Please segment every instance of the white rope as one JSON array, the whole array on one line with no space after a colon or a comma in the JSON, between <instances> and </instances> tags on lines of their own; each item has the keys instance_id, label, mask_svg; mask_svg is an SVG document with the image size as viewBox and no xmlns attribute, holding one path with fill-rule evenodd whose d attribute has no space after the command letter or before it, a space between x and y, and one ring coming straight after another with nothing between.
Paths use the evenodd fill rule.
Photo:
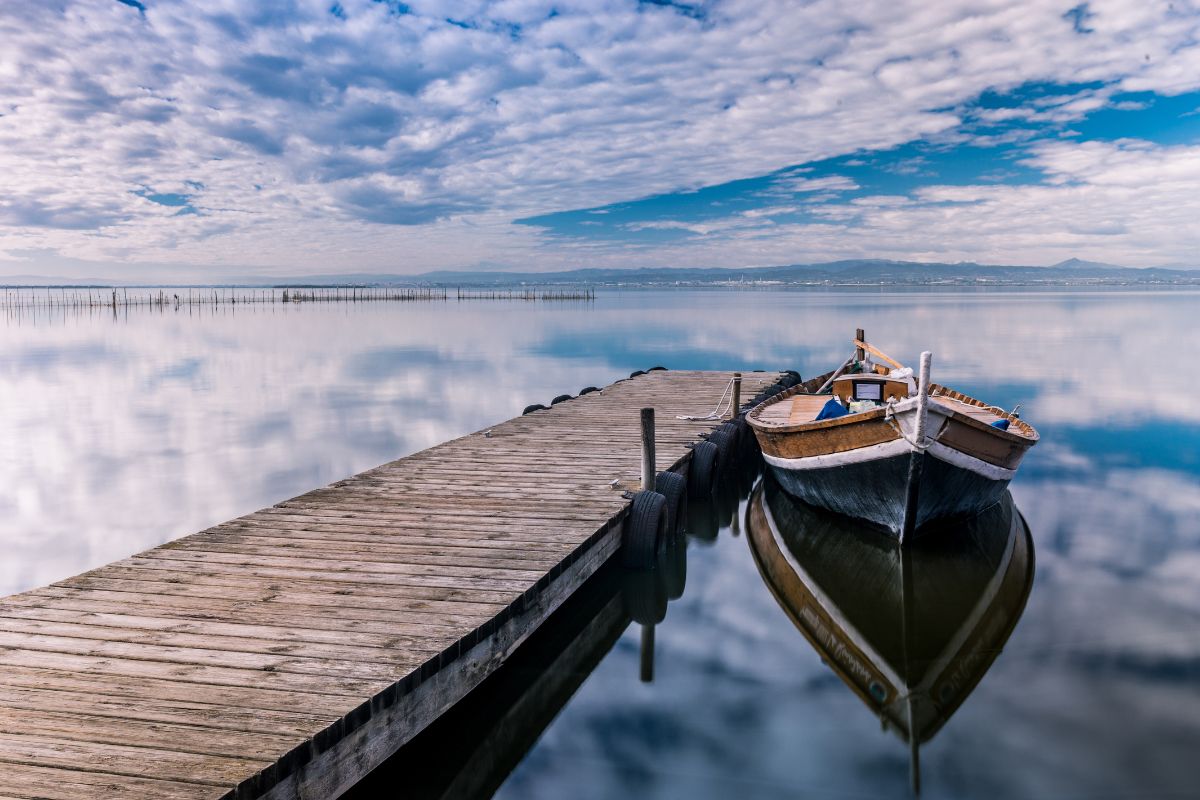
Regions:
<instances>
[{"instance_id":1,"label":"white rope","mask_svg":"<svg viewBox=\"0 0 1200 800\"><path fill-rule=\"evenodd\" d=\"M892 427L896 431L898 435L919 452L925 452L930 446L933 440L928 440L923 443L916 442L905 433L895 419L894 407L896 402L895 397L887 399L885 414L885 419Z\"/></svg>"},{"instance_id":2,"label":"white rope","mask_svg":"<svg viewBox=\"0 0 1200 800\"><path fill-rule=\"evenodd\" d=\"M677 415L675 419L687 421L710 421L722 419L731 406L733 401L732 390L735 381L731 377L716 407L713 412L705 416L697 416Z\"/></svg>"}]
</instances>

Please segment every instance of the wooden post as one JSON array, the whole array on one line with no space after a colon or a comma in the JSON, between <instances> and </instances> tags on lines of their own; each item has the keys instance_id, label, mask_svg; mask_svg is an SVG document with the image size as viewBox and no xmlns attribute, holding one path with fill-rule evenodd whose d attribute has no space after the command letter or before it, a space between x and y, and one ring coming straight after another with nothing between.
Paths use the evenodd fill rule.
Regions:
<instances>
[{"instance_id":1,"label":"wooden post","mask_svg":"<svg viewBox=\"0 0 1200 800\"><path fill-rule=\"evenodd\" d=\"M645 491L654 491L656 482L655 459L655 432L654 409L650 407L640 409L642 450L641 455L641 488Z\"/></svg>"},{"instance_id":2,"label":"wooden post","mask_svg":"<svg viewBox=\"0 0 1200 800\"><path fill-rule=\"evenodd\" d=\"M640 667L640 680L644 683L649 683L653 681L654 667L655 626L651 624L644 624L641 628Z\"/></svg>"},{"instance_id":3,"label":"wooden post","mask_svg":"<svg viewBox=\"0 0 1200 800\"><path fill-rule=\"evenodd\" d=\"M902 546L905 542L905 538L915 529L917 509L919 502L919 488L923 466L927 419L932 353L924 350L920 357L920 366L918 386L916 419L914 429L914 441L920 449L913 450L910 456L909 472L908 476L904 519L899 539Z\"/></svg>"},{"instance_id":4,"label":"wooden post","mask_svg":"<svg viewBox=\"0 0 1200 800\"><path fill-rule=\"evenodd\" d=\"M741 392L742 374L736 371L733 375L732 397L730 419L737 419L740 412L741 402Z\"/></svg>"},{"instance_id":5,"label":"wooden post","mask_svg":"<svg viewBox=\"0 0 1200 800\"><path fill-rule=\"evenodd\" d=\"M859 347L855 349L855 360L862 362L865 358L865 352L863 348ZM863 329L856 329L856 341L865 342L865 333Z\"/></svg>"}]
</instances>

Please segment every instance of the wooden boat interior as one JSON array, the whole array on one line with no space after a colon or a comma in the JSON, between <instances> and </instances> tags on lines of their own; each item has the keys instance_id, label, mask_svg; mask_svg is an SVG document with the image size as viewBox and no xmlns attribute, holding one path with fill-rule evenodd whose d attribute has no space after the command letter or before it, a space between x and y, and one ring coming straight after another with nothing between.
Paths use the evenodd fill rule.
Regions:
<instances>
[{"instance_id":1,"label":"wooden boat interior","mask_svg":"<svg viewBox=\"0 0 1200 800\"><path fill-rule=\"evenodd\" d=\"M885 401L892 400L900 401L909 397L909 387L907 381L890 378L884 375L874 373L845 374L834 380L831 387L832 393L845 403L857 400Z\"/></svg>"},{"instance_id":2,"label":"wooden boat interior","mask_svg":"<svg viewBox=\"0 0 1200 800\"><path fill-rule=\"evenodd\" d=\"M825 403L835 394L844 400L863 399L859 386L870 383L878 387L884 400L891 398L902 399L907 396L907 384L903 381L889 380L884 377L870 374L853 374L840 377L832 384L833 394L813 394L813 385L819 387L818 378L796 387L769 400L753 412L755 420L768 428L790 428L814 423ZM967 395L934 382L930 387L930 395L936 403L954 413L989 426L1002 418L1009 421L1008 433L1029 439L1037 440L1038 434L1033 427L1010 412L984 403ZM822 427L855 423L864 418L864 414L852 414L818 423ZM828 381L828 375L820 377Z\"/></svg>"}]
</instances>

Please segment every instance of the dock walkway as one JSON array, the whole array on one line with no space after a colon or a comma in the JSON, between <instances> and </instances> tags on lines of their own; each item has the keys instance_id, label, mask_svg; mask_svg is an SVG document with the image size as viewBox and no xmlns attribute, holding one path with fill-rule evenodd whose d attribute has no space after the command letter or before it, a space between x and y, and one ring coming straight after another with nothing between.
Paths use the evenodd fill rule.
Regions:
<instances>
[{"instance_id":1,"label":"dock walkway","mask_svg":"<svg viewBox=\"0 0 1200 800\"><path fill-rule=\"evenodd\" d=\"M656 407L658 469L681 463L700 434L720 423L677 421L676 414L703 415L714 409L731 373L654 371L383 465L323 488L49 586L0 600L0 799L333 798L350 787L480 682L618 548L628 504L620 489L636 486L640 470L639 408ZM742 397L747 398L779 379L776 373L745 373Z\"/></svg>"}]
</instances>

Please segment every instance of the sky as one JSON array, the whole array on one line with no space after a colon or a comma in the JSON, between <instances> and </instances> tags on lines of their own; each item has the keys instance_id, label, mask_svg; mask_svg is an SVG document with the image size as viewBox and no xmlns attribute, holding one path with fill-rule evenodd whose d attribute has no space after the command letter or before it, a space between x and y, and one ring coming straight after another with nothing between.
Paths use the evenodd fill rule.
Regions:
<instances>
[{"instance_id":1,"label":"sky","mask_svg":"<svg viewBox=\"0 0 1200 800\"><path fill-rule=\"evenodd\" d=\"M159 0L5 0L0 5L0 281L30 275L171 282L338 273L411 274L443 269L540 271L592 267L772 265L863 258L1039 265L1074 257L1132 266L1200 266L1200 8L1190 1L1031 2L862 0L667 2L629 0L458 2Z\"/></svg>"}]
</instances>

